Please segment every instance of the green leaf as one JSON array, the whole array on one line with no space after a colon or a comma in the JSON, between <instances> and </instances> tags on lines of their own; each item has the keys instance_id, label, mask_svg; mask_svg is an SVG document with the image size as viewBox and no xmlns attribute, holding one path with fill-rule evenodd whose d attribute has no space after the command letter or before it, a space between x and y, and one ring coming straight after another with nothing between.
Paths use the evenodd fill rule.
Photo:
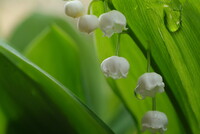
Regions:
<instances>
[{"instance_id":1,"label":"green leaf","mask_svg":"<svg viewBox=\"0 0 200 134\"><path fill-rule=\"evenodd\" d=\"M157 95L157 110L161 111L166 113L169 119L169 124L167 133L198 133L200 129L199 126L200 112L199 97L200 91L198 90L200 77L200 68L198 51L200 50L199 44L200 40L198 37L200 34L198 22L198 18L200 17L200 12L198 7L200 3L199 1L173 1L170 3L164 0L159 2L152 0L143 1L139 0L131 1L133 0L112 0L112 9L116 9L124 13L127 19L129 28L128 33L131 36L123 35L121 43L120 56L126 57L131 64L131 69L127 79L114 81L109 80L114 90L118 95L136 119L139 126L142 117L146 111L151 110L151 100L148 99L141 101L136 100L133 96L133 91L136 85L138 77L146 71L146 49L149 44L151 45L152 55L152 62L151 64L154 71L160 74L164 77L164 81L166 85L166 94L161 94ZM102 38L102 33L98 32L96 34L96 42L101 61L109 56L113 55L115 51L116 37L109 39ZM175 20L167 20L166 15L169 11L180 12L181 16L179 20L181 24L180 28L176 32L171 32L169 28L166 24L172 24L180 17L173 16ZM98 2L93 5L93 13L99 15L104 12L103 7L104 5L100 2ZM166 11L167 6L173 10ZM171 15L179 15L175 13ZM173 22L167 23L170 21L175 21Z\"/></svg>"},{"instance_id":2,"label":"green leaf","mask_svg":"<svg viewBox=\"0 0 200 134\"><path fill-rule=\"evenodd\" d=\"M112 131L93 113L71 92L51 76L22 56L16 51L3 42L0 42L0 73L2 74L0 77L1 84L0 85L0 104L3 112L6 116L9 122L8 127L8 133L50 133L86 133L90 134L97 133L101 134L104 133L112 133Z\"/></svg>"},{"instance_id":3,"label":"green leaf","mask_svg":"<svg viewBox=\"0 0 200 134\"><path fill-rule=\"evenodd\" d=\"M73 39L62 31L56 26L52 26L48 28L29 45L28 46L25 51L25 56L55 78L60 82L67 87L80 98L85 101L84 94L84 90L81 89L82 85L81 79L80 68L79 50L76 44Z\"/></svg>"},{"instance_id":4,"label":"green leaf","mask_svg":"<svg viewBox=\"0 0 200 134\"><path fill-rule=\"evenodd\" d=\"M71 36L75 36L76 34L72 26L69 21L63 20L63 19L56 16L52 16L39 13L33 13L33 14L29 16L16 27L13 31L11 35L8 40L9 40L11 46L18 50L18 51L23 52L23 51L26 47L28 45L45 29L50 25L55 24L60 26L63 30L68 32Z\"/></svg>"},{"instance_id":5,"label":"green leaf","mask_svg":"<svg viewBox=\"0 0 200 134\"><path fill-rule=\"evenodd\" d=\"M96 61L96 58L91 57L91 55L95 56L94 49L91 49L91 46L87 45L85 40L81 38L77 34L77 40L79 37L79 41L74 41L68 34L63 31L57 26L55 25L45 30L32 44L28 45L28 47L25 51L25 56L46 71L76 94L80 98L82 98L89 107L96 112L98 116L105 121L113 128L116 133L123 133L131 128L132 128L133 122L129 119L129 115L120 104L119 100L113 96L113 93L111 93L109 88L102 76L101 72L99 70L99 65ZM130 120L126 120L122 123L112 122L121 119L123 119L121 115L122 114ZM80 67L79 63L83 64ZM78 58L81 54L80 59ZM107 104L105 107L105 102ZM120 106L120 108L115 108ZM122 128L119 126L124 126ZM92 43L89 45L93 45ZM79 89L79 91L76 90Z\"/></svg>"},{"instance_id":6,"label":"green leaf","mask_svg":"<svg viewBox=\"0 0 200 134\"><path fill-rule=\"evenodd\" d=\"M1 108L0 106L0 125L1 123L0 128L0 133L3 134L6 132L7 122L7 121L6 117Z\"/></svg>"},{"instance_id":7,"label":"green leaf","mask_svg":"<svg viewBox=\"0 0 200 134\"><path fill-rule=\"evenodd\" d=\"M100 71L100 67L96 56L94 43L92 41L90 36L78 33L75 29L69 30L69 25L65 21L58 18L54 17L55 20L50 23L48 22L49 20L43 18L49 18L48 16L42 15L32 15L19 25L16 32L13 34L12 38L15 39L15 43L22 47L23 51L28 58L66 86L77 95L82 98L83 102L101 118L105 122L112 128L114 132L119 134L124 133L128 131L133 128L134 124L129 115L126 111L117 97L115 96L106 82L101 72ZM37 37L35 38L36 34L31 31L28 33L23 32L27 27L31 27L36 24L33 22L37 22L40 24L46 24L44 29L41 33L41 27L37 32ZM27 41L23 42L22 39L26 36L31 37L28 44L21 46L20 43L27 43ZM63 23L57 23L57 19L63 22ZM41 18L36 16L42 16L42 20ZM60 25L64 23L65 25ZM40 25L36 27L40 27Z\"/></svg>"}]
</instances>

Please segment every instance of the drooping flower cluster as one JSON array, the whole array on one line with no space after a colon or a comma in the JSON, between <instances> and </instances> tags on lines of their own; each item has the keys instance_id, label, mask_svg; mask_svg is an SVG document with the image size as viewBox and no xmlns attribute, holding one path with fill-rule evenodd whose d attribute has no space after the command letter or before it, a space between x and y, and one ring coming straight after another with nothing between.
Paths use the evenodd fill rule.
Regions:
<instances>
[{"instance_id":1,"label":"drooping flower cluster","mask_svg":"<svg viewBox=\"0 0 200 134\"><path fill-rule=\"evenodd\" d=\"M78 18L78 22L77 26L80 32L91 33L96 29L99 28L103 31L104 35L105 36L110 37L115 33L121 33L122 31L127 29L126 26L126 19L124 15L120 12L116 10L114 10L104 13L98 17L94 15L90 15L86 14L84 16L84 7L80 0L74 0L70 1L67 1L65 5L65 11L66 15L67 15L74 18ZM111 56L103 61L101 65L102 72L103 72L105 76L110 77L114 79L126 78L127 75L130 67L129 63L125 58L116 56Z\"/></svg>"},{"instance_id":2,"label":"drooping flower cluster","mask_svg":"<svg viewBox=\"0 0 200 134\"><path fill-rule=\"evenodd\" d=\"M120 12L116 10L109 11L100 15L99 18L97 16L88 14L84 14L84 7L81 1L79 0L71 0L66 2L65 7L65 14L69 16L74 18L78 18L78 22L77 26L80 32L91 33L98 28L100 28L104 34L104 36L110 37L115 33L119 34L123 32L123 30L126 30L126 17ZM165 85L162 78L159 74L155 73L148 73L150 72L143 74L138 80L137 86L134 91L136 95L140 95L142 100L143 99L147 98L145 97L150 97L155 98L156 94L164 92L164 87ZM129 70L130 69L130 65L128 61L124 58L123 57L119 57L118 54L116 56L112 56L107 58L101 64L101 69L102 71L106 77L110 77L114 79L126 78ZM162 134L167 130L167 126L168 122L167 116L163 113L155 110L154 108L153 111L149 111L143 116L142 121L142 127L143 131L149 130L153 133L159 132ZM118 40L118 46L120 43L119 42Z\"/></svg>"},{"instance_id":3,"label":"drooping flower cluster","mask_svg":"<svg viewBox=\"0 0 200 134\"><path fill-rule=\"evenodd\" d=\"M65 7L65 14L68 16L75 18L79 18L77 26L80 31L83 32L90 33L94 31L95 29L100 28L103 32L105 36L110 37L115 33L120 33L124 30L126 30L126 19L124 15L120 12L116 10L113 10L108 12L101 15L100 16L99 18L94 15L90 15L84 14L85 11L82 2L79 0L73 0L71 1L67 1L64 7Z\"/></svg>"},{"instance_id":4,"label":"drooping flower cluster","mask_svg":"<svg viewBox=\"0 0 200 134\"><path fill-rule=\"evenodd\" d=\"M153 72L151 73L145 73L141 76L139 77L138 81L137 86L135 89L135 94L139 94L142 98L143 99L147 97L150 97L155 98L156 94L164 92L164 87L165 85L162 78L159 74ZM152 132L153 133L160 132L158 133L164 134L164 133L167 129L168 121L167 117L165 114L165 113L154 110L155 111L149 111L143 116L142 121L142 130L144 131L148 130Z\"/></svg>"}]
</instances>

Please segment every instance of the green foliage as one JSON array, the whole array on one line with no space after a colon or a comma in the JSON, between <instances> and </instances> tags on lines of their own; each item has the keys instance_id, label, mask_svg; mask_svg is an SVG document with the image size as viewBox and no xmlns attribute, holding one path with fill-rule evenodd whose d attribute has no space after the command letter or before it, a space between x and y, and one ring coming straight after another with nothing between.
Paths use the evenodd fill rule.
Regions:
<instances>
[{"instance_id":1,"label":"green foliage","mask_svg":"<svg viewBox=\"0 0 200 134\"><path fill-rule=\"evenodd\" d=\"M49 17L41 14L34 14L17 27L9 42L13 42L12 45L15 49L20 50L22 54L29 58L35 64L44 70L46 74L61 84L64 89L66 87L72 91L71 94L75 94L84 106L86 105L92 110L104 121L112 128L115 133L121 133L132 132L133 126L134 125L129 114L121 103L111 91L100 71L99 66L94 49L94 46L91 40L88 36L80 35L65 21L56 17ZM50 97L47 93L39 92L41 99L31 97L27 94L22 94L28 96L29 100L22 96L18 96L24 99L27 104L33 103L38 106L37 111L32 111L34 107L30 106L28 108L20 105L26 105L19 101L15 103L4 104L9 101L6 99L1 102L2 111L1 126L0 130L2 133L12 133L14 131L20 133L30 133L29 131L33 131L32 133L47 133L54 133L58 128L60 133L76 133L74 132L83 133L93 133L93 128L98 131L96 127L91 128L88 130L83 130L89 127L93 127L89 123L85 123L73 117L82 118L87 122L88 118L76 116L76 112L71 116L67 115L79 122L74 125L66 116L62 114L65 110L61 108L58 110L57 106L53 112L59 114L57 115L48 114L48 111L43 109L54 109L54 107L46 106L41 104L55 104L55 100L46 99ZM29 86L29 88L25 85L18 83L18 79L20 80L24 78L14 79L15 77L5 84L15 85L13 88L7 87L11 92L18 91L19 95L23 92L17 87L25 88L25 92L31 92L35 93L36 91L31 90L36 88L34 86L41 82L46 85L52 86L46 82L43 82L36 78L41 76L34 76L34 79L29 81L38 81L34 84ZM17 68L28 76L30 71L35 75L35 73L30 70L28 72L24 72L24 68ZM30 115L25 112L19 114L15 109L19 109L21 111L31 111ZM13 72L11 74L8 70L3 72L6 76L11 77ZM89 126L77 127L78 123L83 123ZM13 101L17 96L6 95ZM45 120L39 124L36 124L44 116ZM107 129L106 127L104 130L100 130L99 133L104 133ZM15 118L9 114L3 114L10 112L14 114ZM32 123L32 117L37 118L37 120ZM69 101L64 101L60 104L65 105ZM5 62L1 62L1 66L5 66ZM53 18L54 21L48 22L50 18ZM29 39L22 40L26 35ZM11 108L8 109L3 106L7 105ZM46 25L42 22L39 21L47 21ZM71 109L71 107L66 106L66 109ZM29 27L29 33L25 32ZM19 65L15 60L11 61L17 63L14 64ZM5 87L0 89L4 92ZM47 126L53 129L48 130ZM33 22L37 21L37 25ZM33 33L37 30L37 34ZM48 115L44 115L46 111ZM59 98L59 95L54 94ZM86 116L84 115L78 114L81 116ZM58 22L55 20L61 20ZM53 90L50 87L49 90ZM101 126L101 120L99 125ZM61 124L63 121L64 125ZM44 89L39 90L43 91Z\"/></svg>"},{"instance_id":2,"label":"green foliage","mask_svg":"<svg viewBox=\"0 0 200 134\"><path fill-rule=\"evenodd\" d=\"M200 4L199 0L185 1L186 0L173 1L163 0L159 1L153 0L110 0L108 6L112 10L116 9L120 11L126 16L128 24L128 29L127 33L121 35L119 56L123 56L130 62L131 68L127 78L118 80L107 78L107 83L100 70L99 63L106 58L115 54L117 41L117 35L112 36L111 38L103 37L103 33L99 29L95 33L95 47L89 36L78 34L71 24L57 17L38 14L34 14L29 17L21 24L16 28L11 36L8 40L8 45L0 40L0 131L1 134L14 133L24 134L31 133L35 134L40 133L77 133L92 134L97 133L102 134L111 133L124 134L141 133L141 117L153 106L150 98L143 100L137 100L134 96L133 92L139 76L146 72L147 61L146 59L147 47L151 45L151 71L155 71L163 76L166 85L165 90L167 92L157 95L157 110L166 113L170 122L166 134L199 134L200 118L199 92L200 68L198 51L200 50L199 42L200 26L198 25L200 16ZM101 1L95 1L92 6L92 13L98 16L105 12L105 4ZM95 50L97 48L98 56L98 60Z\"/></svg>"},{"instance_id":3,"label":"green foliage","mask_svg":"<svg viewBox=\"0 0 200 134\"><path fill-rule=\"evenodd\" d=\"M22 52L32 40L36 38L44 29L50 25L55 24L59 25L65 31L71 34L72 37L75 33L72 26L68 23L64 21L63 20L63 19L53 16L49 16L38 13L35 13L31 15L14 30L12 34L9 38L9 41L11 45L12 46L19 51ZM25 35L27 36L24 36Z\"/></svg>"},{"instance_id":4,"label":"green foliage","mask_svg":"<svg viewBox=\"0 0 200 134\"><path fill-rule=\"evenodd\" d=\"M83 100L85 99L83 97L84 95L81 90L81 82L79 59L79 51L74 41L68 36L63 34L65 33L61 31L61 30L54 26L52 26L41 34L41 35L26 48L25 53L26 57L38 65L44 70L46 71L63 84L74 92L77 96Z\"/></svg>"},{"instance_id":5,"label":"green foliage","mask_svg":"<svg viewBox=\"0 0 200 134\"><path fill-rule=\"evenodd\" d=\"M152 71L154 70L162 75L166 84L166 94L157 95L157 109L166 113L169 119L169 125L167 133L175 134L176 133L199 133L199 114L200 108L198 104L199 100L198 94L200 94L198 81L200 80L199 61L200 56L198 55L200 39L198 37L200 33L198 29L200 29L197 20L200 16L199 8L196 6L200 4L200 1L173 1L170 3L164 0L159 2L154 0L148 0L144 1L138 0L112 0L112 4L111 9L116 9L122 12L127 18L129 28L128 35L123 35L121 43L120 56L126 57L131 64L131 70L127 79L123 80L111 81L109 80L114 90L126 105L136 119L137 122L140 122L142 116L146 111L151 109L151 104L150 100L139 101L133 97L133 90L136 86L137 78L146 71L146 58L145 60L147 46L150 44L152 53L151 60L152 58ZM96 32L96 40L99 56L101 61L109 56L113 55L115 50L115 37L108 39L102 38L102 34L100 32ZM93 7L93 14L100 15L104 10L104 4L98 1ZM167 26L174 24L180 18L181 27L173 33L169 30L176 26ZM167 20L166 14L171 14L174 20ZM180 12L180 14L174 13L169 13L169 11ZM166 10L166 5L172 10ZM181 15L180 17L172 15Z\"/></svg>"},{"instance_id":6,"label":"green foliage","mask_svg":"<svg viewBox=\"0 0 200 134\"><path fill-rule=\"evenodd\" d=\"M29 61L17 52L7 45L1 42L0 48L1 56L0 54L1 64L0 69L2 74L0 78L1 82L0 89L2 97L1 98L1 106L10 122L9 125L10 125L7 133L73 133L80 133L83 131L87 133L112 133L112 131L103 124L103 122L98 119L76 96L51 76Z\"/></svg>"}]
</instances>

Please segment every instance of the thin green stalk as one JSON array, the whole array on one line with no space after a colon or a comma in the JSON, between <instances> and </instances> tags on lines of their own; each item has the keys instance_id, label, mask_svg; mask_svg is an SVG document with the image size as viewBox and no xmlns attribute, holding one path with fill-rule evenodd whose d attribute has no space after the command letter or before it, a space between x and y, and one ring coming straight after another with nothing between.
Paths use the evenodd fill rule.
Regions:
<instances>
[{"instance_id":1,"label":"thin green stalk","mask_svg":"<svg viewBox=\"0 0 200 134\"><path fill-rule=\"evenodd\" d=\"M108 4L108 0L104 0L104 12L108 12L109 10Z\"/></svg>"},{"instance_id":2,"label":"thin green stalk","mask_svg":"<svg viewBox=\"0 0 200 134\"><path fill-rule=\"evenodd\" d=\"M148 43L147 56L147 72L150 72L151 64L151 48L150 43Z\"/></svg>"},{"instance_id":3,"label":"thin green stalk","mask_svg":"<svg viewBox=\"0 0 200 134\"><path fill-rule=\"evenodd\" d=\"M92 14L90 13L92 5L94 2L102 1L104 0L92 0L89 5L88 7L87 14Z\"/></svg>"},{"instance_id":4,"label":"thin green stalk","mask_svg":"<svg viewBox=\"0 0 200 134\"><path fill-rule=\"evenodd\" d=\"M151 64L151 45L149 41L148 45L147 54L147 72L150 72ZM152 110L155 111L156 111L156 97L153 97L152 100ZM153 131L152 134L155 134Z\"/></svg>"},{"instance_id":5,"label":"thin green stalk","mask_svg":"<svg viewBox=\"0 0 200 134\"><path fill-rule=\"evenodd\" d=\"M155 111L156 111L156 97L153 97L152 100L152 110Z\"/></svg>"},{"instance_id":6,"label":"thin green stalk","mask_svg":"<svg viewBox=\"0 0 200 134\"><path fill-rule=\"evenodd\" d=\"M121 34L119 33L117 37L116 52L115 55L118 56L119 55L120 45Z\"/></svg>"}]
</instances>

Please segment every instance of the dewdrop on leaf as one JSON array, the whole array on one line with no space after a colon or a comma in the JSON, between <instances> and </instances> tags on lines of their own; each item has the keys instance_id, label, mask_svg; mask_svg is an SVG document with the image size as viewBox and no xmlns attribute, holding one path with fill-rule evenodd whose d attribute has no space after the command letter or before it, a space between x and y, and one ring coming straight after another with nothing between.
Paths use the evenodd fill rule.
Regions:
<instances>
[{"instance_id":1,"label":"dewdrop on leaf","mask_svg":"<svg viewBox=\"0 0 200 134\"><path fill-rule=\"evenodd\" d=\"M78 26L79 31L88 33L88 34L92 32L97 28L98 28L99 24L99 22L98 18L94 15L83 15L85 16L81 16L78 21L77 28Z\"/></svg>"},{"instance_id":2,"label":"dewdrop on leaf","mask_svg":"<svg viewBox=\"0 0 200 134\"><path fill-rule=\"evenodd\" d=\"M129 63L125 58L116 56L112 56L104 60L101 64L101 69L105 76L108 77L112 77L114 79L126 78L127 75L130 67Z\"/></svg>"},{"instance_id":3,"label":"dewdrop on leaf","mask_svg":"<svg viewBox=\"0 0 200 134\"><path fill-rule=\"evenodd\" d=\"M124 30L127 30L126 25L126 19L124 15L120 12L116 10L112 10L112 11L102 14L99 18L99 24L100 28L103 32L105 36L110 37L115 33L120 33Z\"/></svg>"},{"instance_id":4,"label":"dewdrop on leaf","mask_svg":"<svg viewBox=\"0 0 200 134\"><path fill-rule=\"evenodd\" d=\"M65 7L65 14L71 17L76 18L77 18L83 15L84 13L84 7L81 1L77 0L73 0L75 1L67 1L64 7Z\"/></svg>"}]
</instances>

